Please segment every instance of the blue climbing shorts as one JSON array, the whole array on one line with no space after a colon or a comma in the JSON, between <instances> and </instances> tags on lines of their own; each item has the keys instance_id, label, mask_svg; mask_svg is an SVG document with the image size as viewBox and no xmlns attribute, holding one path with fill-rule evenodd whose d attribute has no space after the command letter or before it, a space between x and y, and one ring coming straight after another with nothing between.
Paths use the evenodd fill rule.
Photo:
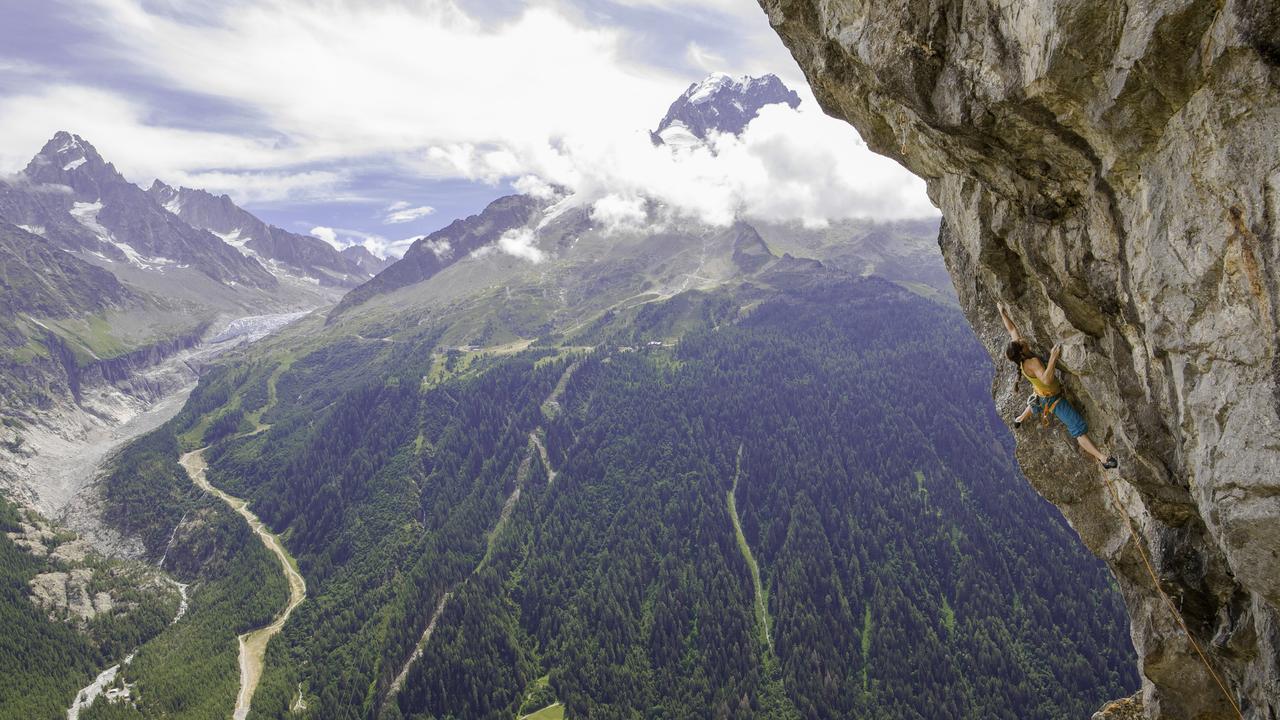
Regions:
<instances>
[{"instance_id":1,"label":"blue climbing shorts","mask_svg":"<svg viewBox=\"0 0 1280 720\"><path fill-rule=\"evenodd\" d=\"M1087 423L1083 417L1065 398L1060 395L1049 398L1033 396L1029 403L1037 415L1042 414L1042 407L1053 405L1053 413L1066 427L1071 437L1075 438L1086 434L1088 430ZM1059 400L1054 404L1055 397Z\"/></svg>"}]
</instances>

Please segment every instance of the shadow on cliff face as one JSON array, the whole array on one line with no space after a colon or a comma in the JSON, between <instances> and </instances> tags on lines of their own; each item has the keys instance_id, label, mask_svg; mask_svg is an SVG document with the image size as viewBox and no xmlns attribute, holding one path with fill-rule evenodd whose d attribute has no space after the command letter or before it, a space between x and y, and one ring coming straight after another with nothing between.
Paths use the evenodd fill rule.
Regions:
<instances>
[{"instance_id":1,"label":"shadow on cliff face","mask_svg":"<svg viewBox=\"0 0 1280 720\"><path fill-rule=\"evenodd\" d=\"M1274 0L1243 0L1240 4L1238 30L1249 42L1254 49L1272 66L1280 67L1280 4Z\"/></svg>"}]
</instances>

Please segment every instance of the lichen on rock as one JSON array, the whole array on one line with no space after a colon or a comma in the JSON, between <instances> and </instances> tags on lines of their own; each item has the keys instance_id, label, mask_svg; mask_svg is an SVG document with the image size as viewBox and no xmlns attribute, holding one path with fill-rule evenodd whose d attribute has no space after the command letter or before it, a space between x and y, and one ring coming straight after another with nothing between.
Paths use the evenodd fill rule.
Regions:
<instances>
[{"instance_id":1,"label":"lichen on rock","mask_svg":"<svg viewBox=\"0 0 1280 720\"><path fill-rule=\"evenodd\" d=\"M1024 330L1042 350L1061 340L1067 392L1086 412L1094 439L1121 457L1121 471L1113 476L1122 511L1111 498L1102 472L1059 432L1019 431L1019 462L1035 488L1062 510L1089 548L1112 567L1131 614L1133 639L1144 678L1141 703L1148 718L1235 718L1234 700L1249 719L1280 717L1280 285L1280 7L1272 0L1149 0L1133 3L1083 3L1064 0L904 0L892 3L851 0L759 0L827 111L854 124L872 149L891 156L925 179L944 220L940 243L966 314L998 363L994 395L1007 418L1021 409L1012 367L999 356L1002 332L994 303L1008 302ZM1165 589L1214 670L1208 670L1153 584L1128 526L1131 522ZM1212 673L1222 676L1230 702Z\"/></svg>"}]
</instances>

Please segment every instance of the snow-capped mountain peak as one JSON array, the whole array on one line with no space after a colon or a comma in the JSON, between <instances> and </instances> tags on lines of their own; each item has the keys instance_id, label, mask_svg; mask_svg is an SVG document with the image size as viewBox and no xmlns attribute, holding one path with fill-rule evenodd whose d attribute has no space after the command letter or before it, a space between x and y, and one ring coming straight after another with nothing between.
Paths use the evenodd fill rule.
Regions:
<instances>
[{"instance_id":1,"label":"snow-capped mountain peak","mask_svg":"<svg viewBox=\"0 0 1280 720\"><path fill-rule=\"evenodd\" d=\"M690 86L672 105L652 136L655 143L680 147L699 144L713 132L740 134L763 107L773 104L785 104L793 108L799 106L800 98L775 75L769 74L760 77L742 76L736 77L717 72Z\"/></svg>"},{"instance_id":2,"label":"snow-capped mountain peak","mask_svg":"<svg viewBox=\"0 0 1280 720\"><path fill-rule=\"evenodd\" d=\"M63 183L69 173L87 165L83 171L95 176L108 176L114 174L114 168L109 168L93 146L79 136L60 130L50 139L33 159L26 170L27 174L43 182Z\"/></svg>"},{"instance_id":3,"label":"snow-capped mountain peak","mask_svg":"<svg viewBox=\"0 0 1280 720\"><path fill-rule=\"evenodd\" d=\"M692 103L698 103L705 102L711 99L717 91L731 84L740 88L746 86L752 79L746 76L736 79L725 73L718 72L710 75L702 81L691 86L683 95Z\"/></svg>"}]
</instances>

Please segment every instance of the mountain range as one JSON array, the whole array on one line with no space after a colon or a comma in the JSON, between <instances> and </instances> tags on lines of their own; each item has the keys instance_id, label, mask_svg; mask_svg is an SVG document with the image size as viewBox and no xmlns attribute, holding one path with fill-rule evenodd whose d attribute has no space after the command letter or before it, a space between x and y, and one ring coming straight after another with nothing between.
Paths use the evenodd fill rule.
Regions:
<instances>
[{"instance_id":1,"label":"mountain range","mask_svg":"<svg viewBox=\"0 0 1280 720\"><path fill-rule=\"evenodd\" d=\"M147 192L128 183L81 138L59 133L20 177L5 182L0 210L7 350L0 377L24 379L60 368L67 379L0 411L8 471L42 492L29 468L59 404L89 406L84 375L73 393L62 347L83 346L71 369L131 355L172 316L204 324L192 344L209 345L237 327L213 319L323 307L254 342L202 363L191 394L110 454L76 497L118 554L74 536L15 493L0 502L0 619L0 717L64 717L72 703L81 717L541 718L1073 718L1136 686L1121 599L1062 519L1020 479L1010 439L987 400L992 368L960 317L936 246L938 221L843 220L821 228L742 217L714 226L648 201L643 222L620 228L597 220L590 199L563 188L550 196L511 194L414 242L402 258L379 269L377 258L269 226L223 197L157 182ZM762 106L799 102L778 79L713 76L688 88L654 133L672 152L745 127ZM102 696L83 709L76 694L97 676ZM125 387L138 371L94 379ZM944 393L924 379L948 377Z\"/></svg>"},{"instance_id":2,"label":"mountain range","mask_svg":"<svg viewBox=\"0 0 1280 720\"><path fill-rule=\"evenodd\" d=\"M157 180L148 192L131 183L83 137L58 131L19 173L0 180L0 246L5 254L3 307L0 318L0 396L11 414L39 424L42 414L86 402L77 388L106 364L141 354L156 360L236 317L298 311L334 302L343 290L367 280L385 264L376 258L341 253L321 240L271 227L224 197L185 188L175 190ZM89 415L112 416L113 409L99 405Z\"/></svg>"},{"instance_id":3,"label":"mountain range","mask_svg":"<svg viewBox=\"0 0 1280 720\"><path fill-rule=\"evenodd\" d=\"M155 202L193 227L209 231L246 255L256 259L277 274L294 273L323 285L354 287L369 279L370 275L356 262L323 240L286 231L266 223L234 204L228 195L215 196L203 190L184 188L174 189L157 179L147 192Z\"/></svg>"}]
</instances>

